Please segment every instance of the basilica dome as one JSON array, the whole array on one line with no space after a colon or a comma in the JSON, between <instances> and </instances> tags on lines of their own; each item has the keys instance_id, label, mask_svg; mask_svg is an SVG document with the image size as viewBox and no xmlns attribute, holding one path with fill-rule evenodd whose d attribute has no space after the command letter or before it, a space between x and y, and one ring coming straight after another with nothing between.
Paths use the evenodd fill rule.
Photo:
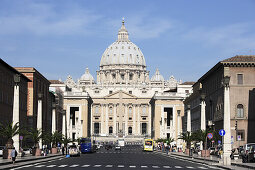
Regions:
<instances>
[{"instance_id":1,"label":"basilica dome","mask_svg":"<svg viewBox=\"0 0 255 170\"><path fill-rule=\"evenodd\" d=\"M100 66L104 66L121 65L134 65L139 66L146 67L145 59L143 54L139 47L137 46L128 39L128 32L125 27L124 22L123 20L121 28L118 33L118 39L107 48L104 52L101 59Z\"/></svg>"}]
</instances>

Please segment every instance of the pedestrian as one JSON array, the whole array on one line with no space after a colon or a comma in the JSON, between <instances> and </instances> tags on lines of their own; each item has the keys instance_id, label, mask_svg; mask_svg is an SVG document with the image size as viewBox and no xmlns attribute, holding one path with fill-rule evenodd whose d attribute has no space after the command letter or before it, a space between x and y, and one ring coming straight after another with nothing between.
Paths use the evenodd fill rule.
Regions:
<instances>
[{"instance_id":1,"label":"pedestrian","mask_svg":"<svg viewBox=\"0 0 255 170\"><path fill-rule=\"evenodd\" d=\"M64 152L65 150L63 145L62 150L62 155L64 155Z\"/></svg>"},{"instance_id":2,"label":"pedestrian","mask_svg":"<svg viewBox=\"0 0 255 170\"><path fill-rule=\"evenodd\" d=\"M14 164L17 156L17 151L15 149L15 147L14 147L11 152L11 155L13 164Z\"/></svg>"}]
</instances>

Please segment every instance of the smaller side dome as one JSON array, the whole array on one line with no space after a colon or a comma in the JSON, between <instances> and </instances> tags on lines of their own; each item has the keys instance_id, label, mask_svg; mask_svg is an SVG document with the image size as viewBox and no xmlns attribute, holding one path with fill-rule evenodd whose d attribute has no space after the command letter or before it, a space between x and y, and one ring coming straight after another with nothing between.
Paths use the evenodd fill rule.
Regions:
<instances>
[{"instance_id":1,"label":"smaller side dome","mask_svg":"<svg viewBox=\"0 0 255 170\"><path fill-rule=\"evenodd\" d=\"M81 82L90 82L90 81L94 82L94 78L93 77L90 73L88 68L86 68L85 73L81 76L80 81Z\"/></svg>"},{"instance_id":2,"label":"smaller side dome","mask_svg":"<svg viewBox=\"0 0 255 170\"><path fill-rule=\"evenodd\" d=\"M158 69L156 69L156 71L154 75L152 76L151 81L164 81L164 78L160 73Z\"/></svg>"}]
</instances>

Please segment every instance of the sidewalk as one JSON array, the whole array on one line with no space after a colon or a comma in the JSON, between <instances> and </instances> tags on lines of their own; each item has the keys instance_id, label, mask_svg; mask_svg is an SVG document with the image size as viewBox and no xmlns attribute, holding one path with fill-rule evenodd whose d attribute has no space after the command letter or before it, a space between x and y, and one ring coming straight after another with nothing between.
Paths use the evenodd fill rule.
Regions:
<instances>
[{"instance_id":1,"label":"sidewalk","mask_svg":"<svg viewBox=\"0 0 255 170\"><path fill-rule=\"evenodd\" d=\"M201 157L201 156L197 154L193 154L192 156L189 156L181 152L169 152L169 154L164 153L161 151L157 151L157 152L165 155L169 157L178 158L184 160L186 160L198 163L210 165L220 167L218 168L231 169L241 169L246 168L251 169L255 169L255 163L244 163L232 160L231 166L226 166L222 165L222 159L221 159L216 156L211 155L210 157Z\"/></svg>"},{"instance_id":2,"label":"sidewalk","mask_svg":"<svg viewBox=\"0 0 255 170\"><path fill-rule=\"evenodd\" d=\"M30 162L41 161L51 159L60 158L58 157L63 157L63 155L61 154L49 154L46 156L30 156L30 155L23 157L17 157L14 166L12 163L11 159L2 159L4 158L0 157L0 169L4 169L13 168L19 166L20 166L21 162L23 164L21 165L26 165L32 163Z\"/></svg>"}]
</instances>

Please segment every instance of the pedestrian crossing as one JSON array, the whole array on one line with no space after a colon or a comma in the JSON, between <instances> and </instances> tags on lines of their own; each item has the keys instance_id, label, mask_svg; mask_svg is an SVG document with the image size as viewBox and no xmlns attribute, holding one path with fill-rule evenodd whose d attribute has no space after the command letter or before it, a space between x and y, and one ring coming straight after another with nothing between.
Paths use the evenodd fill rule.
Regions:
<instances>
[{"instance_id":1,"label":"pedestrian crossing","mask_svg":"<svg viewBox=\"0 0 255 170\"><path fill-rule=\"evenodd\" d=\"M106 165L96 164L92 165L90 164L82 165L76 164L70 165L66 164L60 165L52 164L48 165L42 164L35 164L33 165L32 165L20 167L17 169L20 169L28 167L34 167L38 169L43 168L43 169L47 168L51 169L62 168L89 168L87 169L93 168L97 169L104 168L117 168L124 169L122 168L139 169L152 169L150 168L157 169L219 169L215 167L195 166L180 166L162 165L125 165L109 165L111 164ZM16 168L12 169L14 170Z\"/></svg>"},{"instance_id":2,"label":"pedestrian crossing","mask_svg":"<svg viewBox=\"0 0 255 170\"><path fill-rule=\"evenodd\" d=\"M111 151L105 152L107 151L103 152L105 151L99 151L95 153L100 154L134 154L134 152L130 152L120 151ZM153 152L135 152L135 154L153 154Z\"/></svg>"}]
</instances>

